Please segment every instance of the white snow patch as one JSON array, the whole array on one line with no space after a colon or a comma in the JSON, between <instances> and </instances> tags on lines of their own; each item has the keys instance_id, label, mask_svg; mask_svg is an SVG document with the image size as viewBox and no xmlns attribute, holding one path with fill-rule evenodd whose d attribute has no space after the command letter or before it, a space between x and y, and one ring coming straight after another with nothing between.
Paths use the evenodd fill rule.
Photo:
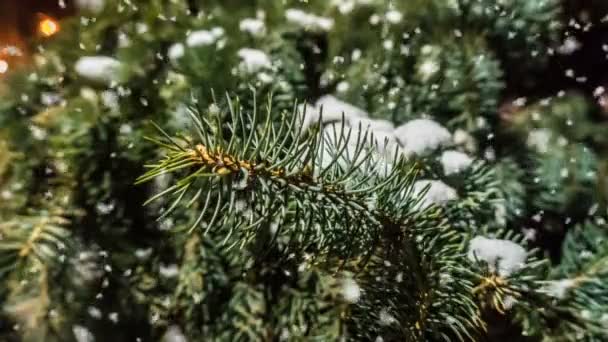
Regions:
<instances>
[{"instance_id":1,"label":"white snow patch","mask_svg":"<svg viewBox=\"0 0 608 342\"><path fill-rule=\"evenodd\" d=\"M168 55L169 59L173 62L175 62L184 56L185 52L184 44L180 43L175 43L170 47L168 51Z\"/></svg>"},{"instance_id":2,"label":"white snow patch","mask_svg":"<svg viewBox=\"0 0 608 342\"><path fill-rule=\"evenodd\" d=\"M239 27L240 30L249 34L256 37L264 35L266 30L264 22L263 20L252 18L245 18L240 22Z\"/></svg>"},{"instance_id":3,"label":"white snow patch","mask_svg":"<svg viewBox=\"0 0 608 342\"><path fill-rule=\"evenodd\" d=\"M354 160L355 153L357 149L358 136L359 132L346 125L342 126L341 123L334 123L323 127L321 134L324 141L324 147L321 155L319 155L321 168L327 168L337 156L338 158L337 163L341 168L346 168L348 164ZM343 146L345 150L341 150ZM342 154L338 157L338 153ZM359 143L362 144L363 140Z\"/></svg>"},{"instance_id":4,"label":"white snow patch","mask_svg":"<svg viewBox=\"0 0 608 342\"><path fill-rule=\"evenodd\" d=\"M526 250L518 244L508 240L487 238L482 236L477 236L470 241L468 252L468 258L472 261L485 261L493 272L496 272L500 275L506 277L519 270L524 266L527 256Z\"/></svg>"},{"instance_id":5,"label":"white snow patch","mask_svg":"<svg viewBox=\"0 0 608 342\"><path fill-rule=\"evenodd\" d=\"M541 291L547 294L552 297L559 299L563 299L571 288L573 288L576 284L576 280L572 279L561 279L563 280L550 281L545 284L541 289Z\"/></svg>"},{"instance_id":6,"label":"white snow patch","mask_svg":"<svg viewBox=\"0 0 608 342\"><path fill-rule=\"evenodd\" d=\"M548 152L551 139L552 135L550 130L544 128L542 129L537 129L530 132L528 136L527 143L528 146L535 149L538 153L544 153Z\"/></svg>"},{"instance_id":7,"label":"white snow patch","mask_svg":"<svg viewBox=\"0 0 608 342\"><path fill-rule=\"evenodd\" d=\"M166 265L161 264L159 267L159 271L160 275L166 278L171 278L176 277L179 273L179 269L177 265L175 264Z\"/></svg>"},{"instance_id":8,"label":"white snow patch","mask_svg":"<svg viewBox=\"0 0 608 342\"><path fill-rule=\"evenodd\" d=\"M351 0L334 0L333 3L336 7L337 5L338 11L342 14L347 14L351 12L355 7L355 1Z\"/></svg>"},{"instance_id":9,"label":"white snow patch","mask_svg":"<svg viewBox=\"0 0 608 342\"><path fill-rule=\"evenodd\" d=\"M367 132L368 136L368 141L372 142L378 151L386 158L390 160L394 157L397 149L401 148L393 132L393 125L390 121L384 120L378 120L362 117L350 117L347 123L356 130L361 130L362 134Z\"/></svg>"},{"instance_id":10,"label":"white snow patch","mask_svg":"<svg viewBox=\"0 0 608 342\"><path fill-rule=\"evenodd\" d=\"M343 112L347 118L354 117L368 117L368 113L362 109L340 100L335 97L330 95L326 95L318 99L316 103L317 108L323 107L323 111L324 115L326 114L335 115L336 113L341 116Z\"/></svg>"},{"instance_id":11,"label":"white snow patch","mask_svg":"<svg viewBox=\"0 0 608 342\"><path fill-rule=\"evenodd\" d=\"M517 303L517 299L514 296L508 295L504 297L503 301L503 305L504 309L508 310L512 309L515 304Z\"/></svg>"},{"instance_id":12,"label":"white snow patch","mask_svg":"<svg viewBox=\"0 0 608 342\"><path fill-rule=\"evenodd\" d=\"M440 161L443 167L444 175L450 175L459 173L467 169L472 163L473 159L466 154L458 151L451 150L449 151L444 151L440 157Z\"/></svg>"},{"instance_id":13,"label":"white snow patch","mask_svg":"<svg viewBox=\"0 0 608 342\"><path fill-rule=\"evenodd\" d=\"M440 70L440 66L436 61L432 59L428 59L420 64L418 71L421 76L423 81L427 81L428 80Z\"/></svg>"},{"instance_id":14,"label":"white snow patch","mask_svg":"<svg viewBox=\"0 0 608 342\"><path fill-rule=\"evenodd\" d=\"M397 24L397 23L401 22L403 16L401 12L398 11L393 9L394 10L389 10L385 15L387 21L392 24Z\"/></svg>"},{"instance_id":15,"label":"white snow patch","mask_svg":"<svg viewBox=\"0 0 608 342\"><path fill-rule=\"evenodd\" d=\"M361 293L361 289L359 285L351 278L345 278L342 284L342 294L345 300L351 303L355 303L360 299Z\"/></svg>"},{"instance_id":16,"label":"white snow patch","mask_svg":"<svg viewBox=\"0 0 608 342\"><path fill-rule=\"evenodd\" d=\"M83 326L79 325L75 325L72 327L72 331L77 342L93 342L96 340L95 339L91 331L87 328Z\"/></svg>"},{"instance_id":17,"label":"white snow patch","mask_svg":"<svg viewBox=\"0 0 608 342\"><path fill-rule=\"evenodd\" d=\"M175 325L171 325L167 330L161 339L161 342L186 342L188 341L184 334L183 333L180 327Z\"/></svg>"},{"instance_id":18,"label":"white snow patch","mask_svg":"<svg viewBox=\"0 0 608 342\"><path fill-rule=\"evenodd\" d=\"M562 45L559 46L557 50L560 54L565 55L570 55L581 48L582 44L576 37L572 36L567 38L563 41Z\"/></svg>"},{"instance_id":19,"label":"white snow patch","mask_svg":"<svg viewBox=\"0 0 608 342\"><path fill-rule=\"evenodd\" d=\"M117 113L120 109L119 98L118 94L114 91L110 90L106 90L101 93L101 100L102 104L113 112Z\"/></svg>"},{"instance_id":20,"label":"white snow patch","mask_svg":"<svg viewBox=\"0 0 608 342\"><path fill-rule=\"evenodd\" d=\"M223 29L214 32L211 30L202 30L194 31L189 34L186 39L186 45L190 47L207 46L214 44L223 33Z\"/></svg>"},{"instance_id":21,"label":"white snow patch","mask_svg":"<svg viewBox=\"0 0 608 342\"><path fill-rule=\"evenodd\" d=\"M413 186L413 195L422 196L416 207L417 210L422 210L427 208L432 205L443 205L450 201L459 198L456 190L441 181L435 180L417 180ZM428 190L423 196L422 193L427 187L428 185Z\"/></svg>"},{"instance_id":22,"label":"white snow patch","mask_svg":"<svg viewBox=\"0 0 608 342\"><path fill-rule=\"evenodd\" d=\"M320 98L314 105L308 104L298 106L298 114L304 116L302 120L302 134L311 126L319 121L319 116L322 115L322 122L341 121L343 113L346 123L348 124L352 118L364 118L368 117L368 113L361 109L338 99L331 95L327 95Z\"/></svg>"},{"instance_id":23,"label":"white snow patch","mask_svg":"<svg viewBox=\"0 0 608 342\"><path fill-rule=\"evenodd\" d=\"M349 125L353 127L359 127L359 124L363 130L368 129L375 131L391 132L395 129L393 123L387 120L377 119L373 119L365 117L353 117L349 119ZM368 113L362 112L366 115Z\"/></svg>"},{"instance_id":24,"label":"white snow patch","mask_svg":"<svg viewBox=\"0 0 608 342\"><path fill-rule=\"evenodd\" d=\"M393 315L391 315L387 309L382 309L380 312L379 316L379 320L380 324L387 326L391 325L397 322L397 321Z\"/></svg>"},{"instance_id":25,"label":"white snow patch","mask_svg":"<svg viewBox=\"0 0 608 342\"><path fill-rule=\"evenodd\" d=\"M82 77L92 81L108 84L118 81L119 75L122 65L119 61L111 57L105 56L86 56L80 58L75 64L75 72Z\"/></svg>"},{"instance_id":26,"label":"white snow patch","mask_svg":"<svg viewBox=\"0 0 608 342\"><path fill-rule=\"evenodd\" d=\"M454 144L461 146L462 146L468 151L474 151L476 146L476 142L474 137L464 130L460 129L456 129L454 132L453 136L453 140Z\"/></svg>"},{"instance_id":27,"label":"white snow patch","mask_svg":"<svg viewBox=\"0 0 608 342\"><path fill-rule=\"evenodd\" d=\"M318 31L328 31L332 29L334 24L333 19L319 16L309 13L303 11L299 9L288 9L285 13L287 21L292 24L296 25L302 28L307 30Z\"/></svg>"},{"instance_id":28,"label":"white snow patch","mask_svg":"<svg viewBox=\"0 0 608 342\"><path fill-rule=\"evenodd\" d=\"M87 11L96 14L102 11L105 6L105 0L76 0L75 2L78 9L82 11Z\"/></svg>"},{"instance_id":29,"label":"white snow patch","mask_svg":"<svg viewBox=\"0 0 608 342\"><path fill-rule=\"evenodd\" d=\"M419 155L425 155L434 150L442 146L449 144L452 138L450 132L445 128L434 121L427 119L416 119L398 127L395 131L395 135L402 145L404 152L408 155L414 154Z\"/></svg>"},{"instance_id":30,"label":"white snow patch","mask_svg":"<svg viewBox=\"0 0 608 342\"><path fill-rule=\"evenodd\" d=\"M243 48L238 51L237 55L241 58L241 68L248 73L254 73L262 69L268 69L272 67L272 63L269 56L264 52L260 50L248 48Z\"/></svg>"}]
</instances>

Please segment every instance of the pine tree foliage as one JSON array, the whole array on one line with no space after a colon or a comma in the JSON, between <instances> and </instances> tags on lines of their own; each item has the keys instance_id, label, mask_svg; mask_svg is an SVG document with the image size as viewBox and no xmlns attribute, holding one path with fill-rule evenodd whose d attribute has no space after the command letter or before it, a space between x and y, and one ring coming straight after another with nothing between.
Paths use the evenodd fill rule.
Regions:
<instances>
[{"instance_id":1,"label":"pine tree foliage","mask_svg":"<svg viewBox=\"0 0 608 342\"><path fill-rule=\"evenodd\" d=\"M217 119L223 115L214 108L216 115L193 115L198 137L197 141L169 137L157 143L168 148L170 154L141 178L141 182L165 173L192 169L170 187L152 198L170 194L176 199L163 215L168 214L180 204L189 206L202 197L200 213L190 230L200 229L204 240L207 234L225 236L219 247L227 250L253 248L252 263L263 263L272 255L266 281L259 279L262 293L244 293L245 298L259 303L262 308L244 307L261 325L256 328L242 322L250 338L272 338L281 334L281 325L269 327L263 322L264 312L274 313L275 308L263 308L279 294L272 293L272 283L285 276L299 282L319 272L321 291L320 296L359 303L359 291L365 294L361 304L335 312L347 322L318 329L319 338L338 337L345 333L364 340L379 335L416 339L451 332L463 337L478 323L468 317L475 317L475 306L467 296L466 285L461 294L449 292L438 284L434 290L430 284L438 283L441 277L456 277L458 273L447 266L454 261L446 249L456 243L455 236L446 232L446 223L434 212L418 213L413 209L420 200L411 195L416 166L407 171L402 160L393 160L389 166L378 159L364 142L374 140L358 130L357 144L351 156L344 152L351 132L326 139L315 133L300 142L297 115L285 116L278 125L273 124L270 104L265 110L254 107L248 116L240 112L238 103L230 102L230 124L223 124ZM290 327L288 336L298 336L296 327ZM455 327L445 326L445 321L461 323ZM343 289L332 295L341 280ZM222 234L210 232L215 229L223 229ZM295 303L289 302L293 314Z\"/></svg>"},{"instance_id":2,"label":"pine tree foliage","mask_svg":"<svg viewBox=\"0 0 608 342\"><path fill-rule=\"evenodd\" d=\"M0 91L0 339L11 341L147 341L185 338L189 341L394 340L418 341L501 340L493 333L497 318L532 341L606 341L606 252L605 125L581 95L566 93L547 99L534 95L507 102L507 70L542 72L563 26L558 0L273 1L119 0L82 8L82 14L63 23L60 35L33 43L32 67L12 73L7 87ZM567 234L559 256L549 254L539 237L555 232Z\"/></svg>"}]
</instances>

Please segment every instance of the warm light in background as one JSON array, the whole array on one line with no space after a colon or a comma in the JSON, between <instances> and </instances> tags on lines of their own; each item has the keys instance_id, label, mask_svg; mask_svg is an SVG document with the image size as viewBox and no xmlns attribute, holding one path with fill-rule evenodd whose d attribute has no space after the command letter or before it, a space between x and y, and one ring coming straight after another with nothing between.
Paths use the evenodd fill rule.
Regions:
<instances>
[{"instance_id":1,"label":"warm light in background","mask_svg":"<svg viewBox=\"0 0 608 342\"><path fill-rule=\"evenodd\" d=\"M47 37L49 37L53 35L59 31L60 29L58 22L51 18L47 16L41 16L41 20L39 22L38 26L38 30L42 36Z\"/></svg>"}]
</instances>

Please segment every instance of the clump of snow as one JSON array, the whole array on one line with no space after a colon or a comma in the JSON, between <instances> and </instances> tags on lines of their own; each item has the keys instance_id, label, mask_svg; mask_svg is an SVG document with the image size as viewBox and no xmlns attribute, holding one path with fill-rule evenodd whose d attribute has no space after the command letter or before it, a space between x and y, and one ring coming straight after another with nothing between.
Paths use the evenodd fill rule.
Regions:
<instances>
[{"instance_id":1,"label":"clump of snow","mask_svg":"<svg viewBox=\"0 0 608 342\"><path fill-rule=\"evenodd\" d=\"M184 44L180 43L175 43L169 48L168 52L168 56L171 61L175 62L184 56L185 52Z\"/></svg>"},{"instance_id":2,"label":"clump of snow","mask_svg":"<svg viewBox=\"0 0 608 342\"><path fill-rule=\"evenodd\" d=\"M373 161L374 169L381 175L386 176L392 169L392 165L387 158L394 156L393 148L397 148L396 142L388 140L390 136L382 137L383 131L374 132L364 129L354 128L340 122L337 122L323 127L323 131L321 132L324 145L323 151L319 153L319 161L321 168L327 168L337 157L337 164L341 169L346 170L350 165L362 162L371 152Z\"/></svg>"},{"instance_id":3,"label":"clump of snow","mask_svg":"<svg viewBox=\"0 0 608 342\"><path fill-rule=\"evenodd\" d=\"M211 45L217 42L218 39L224 34L224 30L220 27L216 27L210 30L200 30L194 31L189 34L186 39L186 45L190 47L207 46Z\"/></svg>"},{"instance_id":4,"label":"clump of snow","mask_svg":"<svg viewBox=\"0 0 608 342\"><path fill-rule=\"evenodd\" d=\"M444 151L441 156L440 159L443 169L445 175L450 175L454 174L459 173L467 169L472 163L473 159L466 154L458 151L451 150L449 151Z\"/></svg>"},{"instance_id":5,"label":"clump of snow","mask_svg":"<svg viewBox=\"0 0 608 342\"><path fill-rule=\"evenodd\" d=\"M46 106L53 106L58 104L62 102L63 100L62 96L60 94L53 92L42 92L40 98L41 103ZM0 72L1 74L1 69Z\"/></svg>"},{"instance_id":6,"label":"clump of snow","mask_svg":"<svg viewBox=\"0 0 608 342\"><path fill-rule=\"evenodd\" d=\"M179 272L179 268L176 264L172 264L166 265L161 264L159 267L159 271L160 275L166 278L172 278L178 276Z\"/></svg>"},{"instance_id":7,"label":"clump of snow","mask_svg":"<svg viewBox=\"0 0 608 342\"><path fill-rule=\"evenodd\" d=\"M119 321L119 314L116 312L110 312L108 315L108 319L114 323L118 323Z\"/></svg>"},{"instance_id":8,"label":"clump of snow","mask_svg":"<svg viewBox=\"0 0 608 342\"><path fill-rule=\"evenodd\" d=\"M161 339L161 342L187 342L187 339L183 333L180 327L175 325L171 325L167 330Z\"/></svg>"},{"instance_id":9,"label":"clump of snow","mask_svg":"<svg viewBox=\"0 0 608 342\"><path fill-rule=\"evenodd\" d=\"M72 330L74 337L77 342L94 342L95 340L93 333L87 328L83 326L79 325L73 325Z\"/></svg>"},{"instance_id":10,"label":"clump of snow","mask_svg":"<svg viewBox=\"0 0 608 342\"><path fill-rule=\"evenodd\" d=\"M333 115L339 114L340 118L343 112L346 117L368 117L368 113L362 109L340 100L335 97L330 95L326 95L318 99L316 103L316 107L322 107L324 115L326 114Z\"/></svg>"},{"instance_id":11,"label":"clump of snow","mask_svg":"<svg viewBox=\"0 0 608 342\"><path fill-rule=\"evenodd\" d=\"M334 24L333 19L319 16L309 13L303 11L299 9L288 9L285 13L287 21L292 24L296 25L304 29L314 31L328 31L332 29Z\"/></svg>"},{"instance_id":12,"label":"clump of snow","mask_svg":"<svg viewBox=\"0 0 608 342\"><path fill-rule=\"evenodd\" d=\"M388 309L385 308L380 311L379 318L379 323L386 326L391 325L397 322L396 318L391 314L389 313Z\"/></svg>"},{"instance_id":13,"label":"clump of snow","mask_svg":"<svg viewBox=\"0 0 608 342\"><path fill-rule=\"evenodd\" d=\"M514 296L508 295L504 297L503 301L503 305L504 309L509 310L517 303L517 299Z\"/></svg>"},{"instance_id":14,"label":"clump of snow","mask_svg":"<svg viewBox=\"0 0 608 342\"><path fill-rule=\"evenodd\" d=\"M400 148L399 143L393 133L394 128L391 122L384 120L375 120L368 117L368 113L362 109L340 100L330 95L321 97L314 105L302 105L298 107L298 115L303 115L302 122L302 133L319 121L321 115L321 119L324 124L322 134L325 146L321 160L321 166L326 167L333 159L341 148L346 145L341 155L338 159L338 165L343 167L362 159L354 160L359 145L364 145L357 158L364 158L372 150L376 171L384 175L392 170L392 159ZM344 124L342 121L344 114Z\"/></svg>"},{"instance_id":15,"label":"clump of snow","mask_svg":"<svg viewBox=\"0 0 608 342\"><path fill-rule=\"evenodd\" d=\"M494 217L496 222L501 226L505 226L507 222L507 214L508 216L507 208L506 204L504 200L497 202L494 205Z\"/></svg>"},{"instance_id":16,"label":"clump of snow","mask_svg":"<svg viewBox=\"0 0 608 342\"><path fill-rule=\"evenodd\" d=\"M263 20L252 18L245 18L240 22L239 27L240 30L249 34L256 37L264 35L266 30L264 22Z\"/></svg>"},{"instance_id":17,"label":"clump of snow","mask_svg":"<svg viewBox=\"0 0 608 342\"><path fill-rule=\"evenodd\" d=\"M356 4L354 0L333 0L331 5L337 6L338 10L341 14L347 14L351 12L355 7Z\"/></svg>"},{"instance_id":18,"label":"clump of snow","mask_svg":"<svg viewBox=\"0 0 608 342\"><path fill-rule=\"evenodd\" d=\"M302 124L302 134L311 126L319 121L319 116L322 115L322 122L341 121L343 113L345 120L348 124L351 118L365 118L369 115L363 110L348 103L342 101L330 95L327 95L320 98L314 105L308 104L303 104L298 107L298 111L299 115L303 115Z\"/></svg>"},{"instance_id":19,"label":"clump of snow","mask_svg":"<svg viewBox=\"0 0 608 342\"><path fill-rule=\"evenodd\" d=\"M524 266L527 256L526 250L518 244L508 240L487 238L482 236L477 236L470 241L468 252L468 258L472 261L483 261L487 263L491 271L495 272L502 276L506 277L519 270Z\"/></svg>"},{"instance_id":20,"label":"clump of snow","mask_svg":"<svg viewBox=\"0 0 608 342\"><path fill-rule=\"evenodd\" d=\"M422 210L427 208L432 205L443 205L450 201L458 198L458 195L455 189L438 180L417 180L413 186L413 195L422 196L416 207L417 210ZM428 191L423 194L424 190L428 187Z\"/></svg>"},{"instance_id":21,"label":"clump of snow","mask_svg":"<svg viewBox=\"0 0 608 342\"><path fill-rule=\"evenodd\" d=\"M337 92L342 93L346 92L350 88L350 84L349 83L345 81L340 81L336 87Z\"/></svg>"},{"instance_id":22,"label":"clump of snow","mask_svg":"<svg viewBox=\"0 0 608 342\"><path fill-rule=\"evenodd\" d=\"M355 117L349 118L349 124L353 127L357 127L360 125L362 129L370 129L376 131L392 132L394 129L393 123L387 120L377 119L372 119L362 116L358 116L360 117ZM368 113L362 112L366 115Z\"/></svg>"},{"instance_id":23,"label":"clump of snow","mask_svg":"<svg viewBox=\"0 0 608 342\"><path fill-rule=\"evenodd\" d=\"M74 67L77 74L86 79L97 82L108 84L118 81L122 65L119 61L111 57L105 56L87 56L79 58Z\"/></svg>"},{"instance_id":24,"label":"clump of snow","mask_svg":"<svg viewBox=\"0 0 608 342\"><path fill-rule=\"evenodd\" d=\"M544 153L548 152L551 139L552 135L550 130L542 128L544 129L537 129L530 132L528 136L527 143L528 146L535 149L538 153Z\"/></svg>"},{"instance_id":25,"label":"clump of snow","mask_svg":"<svg viewBox=\"0 0 608 342\"><path fill-rule=\"evenodd\" d=\"M242 48L236 53L241 59L241 68L248 73L254 73L262 69L268 69L272 67L272 63L269 56L264 52L260 50L248 48Z\"/></svg>"},{"instance_id":26,"label":"clump of snow","mask_svg":"<svg viewBox=\"0 0 608 342\"><path fill-rule=\"evenodd\" d=\"M360 132L340 123L334 123L324 126L322 132L321 132L324 145L324 148L320 156L320 164L322 168L328 167L337 156L338 160L338 165L343 168L347 168L348 162L354 161L354 157L357 150L358 139L362 140L364 136L358 137ZM365 143L364 141L360 141L359 144ZM337 153L341 153L339 157Z\"/></svg>"},{"instance_id":27,"label":"clump of snow","mask_svg":"<svg viewBox=\"0 0 608 342\"><path fill-rule=\"evenodd\" d=\"M573 288L577 283L575 279L561 279L563 280L550 281L545 284L541 289L541 291L547 294L552 297L559 299L563 299L571 288Z\"/></svg>"},{"instance_id":28,"label":"clump of snow","mask_svg":"<svg viewBox=\"0 0 608 342\"><path fill-rule=\"evenodd\" d=\"M442 50L437 46L427 44L422 47L420 51L421 55L421 59L417 66L417 72L421 79L426 82L438 72L441 68L439 60L439 56Z\"/></svg>"},{"instance_id":29,"label":"clump of snow","mask_svg":"<svg viewBox=\"0 0 608 342\"><path fill-rule=\"evenodd\" d=\"M395 130L395 135L402 145L404 152L408 155L414 154L419 155L425 155L442 146L449 144L452 138L450 132L445 128L434 121L427 119L416 119L406 123Z\"/></svg>"},{"instance_id":30,"label":"clump of snow","mask_svg":"<svg viewBox=\"0 0 608 342\"><path fill-rule=\"evenodd\" d=\"M99 13L104 9L105 5L105 0L76 0L75 2L78 9L82 11L87 11L95 14Z\"/></svg>"},{"instance_id":31,"label":"clump of snow","mask_svg":"<svg viewBox=\"0 0 608 342\"><path fill-rule=\"evenodd\" d=\"M211 29L211 33L218 39L224 35L225 31L222 27L216 26L218 27L214 27Z\"/></svg>"},{"instance_id":32,"label":"clump of snow","mask_svg":"<svg viewBox=\"0 0 608 342\"><path fill-rule=\"evenodd\" d=\"M389 10L385 15L386 20L390 23L393 24L397 24L401 22L403 16L401 12L398 11L393 9L394 10Z\"/></svg>"},{"instance_id":33,"label":"clump of snow","mask_svg":"<svg viewBox=\"0 0 608 342\"><path fill-rule=\"evenodd\" d=\"M565 39L562 44L558 47L557 51L561 54L565 55L569 55L580 49L582 45L580 41L575 37L574 36L570 36Z\"/></svg>"},{"instance_id":34,"label":"clump of snow","mask_svg":"<svg viewBox=\"0 0 608 342\"><path fill-rule=\"evenodd\" d=\"M423 81L427 81L428 80L433 76L440 70L440 66L437 61L436 61L432 59L428 59L424 61L419 65L418 71Z\"/></svg>"},{"instance_id":35,"label":"clump of snow","mask_svg":"<svg viewBox=\"0 0 608 342\"><path fill-rule=\"evenodd\" d=\"M473 152L476 150L476 146L477 144L474 137L464 130L460 129L456 129L454 132L453 136L453 140L454 144L461 146L467 151L469 152Z\"/></svg>"},{"instance_id":36,"label":"clump of snow","mask_svg":"<svg viewBox=\"0 0 608 342\"><path fill-rule=\"evenodd\" d=\"M342 294L345 300L351 303L355 303L360 299L361 293L361 289L359 285L351 278L347 278L343 280L342 287Z\"/></svg>"},{"instance_id":37,"label":"clump of snow","mask_svg":"<svg viewBox=\"0 0 608 342\"><path fill-rule=\"evenodd\" d=\"M384 157L390 159L394 157L396 150L400 148L398 141L393 133L394 127L390 121L379 119L376 120L364 117L349 117L348 124L352 127L363 132L367 132L370 139L375 145L378 151L384 155Z\"/></svg>"},{"instance_id":38,"label":"clump of snow","mask_svg":"<svg viewBox=\"0 0 608 342\"><path fill-rule=\"evenodd\" d=\"M111 90L106 90L101 93L101 100L102 104L113 112L116 113L120 111L119 97L117 93Z\"/></svg>"}]
</instances>

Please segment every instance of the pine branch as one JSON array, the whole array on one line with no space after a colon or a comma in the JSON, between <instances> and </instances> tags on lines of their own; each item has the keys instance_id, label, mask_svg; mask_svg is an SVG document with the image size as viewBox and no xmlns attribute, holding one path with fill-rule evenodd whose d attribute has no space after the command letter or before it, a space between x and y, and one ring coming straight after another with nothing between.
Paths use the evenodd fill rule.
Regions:
<instances>
[{"instance_id":1,"label":"pine branch","mask_svg":"<svg viewBox=\"0 0 608 342\"><path fill-rule=\"evenodd\" d=\"M425 210L416 209L421 198L411 190L418 167L400 159L393 160L387 176L378 171L378 164L387 162L370 150L371 133L357 133L356 146L348 146L350 131L329 137L313 133L302 139L296 127L302 127L295 112L289 118L284 112L277 123L270 121L272 110L268 106L263 117L254 106L248 115L234 100L225 114L230 118L226 123L220 120L221 112L214 108L208 113L191 113L196 129L197 140L183 135L171 136L159 128L163 139L150 139L169 152L162 161L148 166L151 170L137 180L138 184L171 172L180 175L175 183L152 197L149 202L166 196L175 199L161 217L181 207L198 207L200 211L190 231L202 227L202 235L223 231L228 249L238 246L248 249L266 233L263 229L270 227L271 234L263 245L267 251L280 244L281 254L308 255L308 262L324 266L337 274L350 269L365 286L373 307L392 296L399 296L401 302L387 305L402 313L398 318L402 325L401 335L417 339L443 332L466 338L471 328L478 326L468 284L459 289L463 292L452 293L440 283L440 274L461 274L449 249L457 246L457 236L450 233L438 207L432 206ZM395 274L408 270L403 283L386 286L378 282L385 273L387 260L396 267ZM441 324L443 317L459 324ZM453 309L447 317L445 309L440 303ZM363 318L363 324L377 325ZM370 333L372 328L367 327L360 332Z\"/></svg>"}]
</instances>

